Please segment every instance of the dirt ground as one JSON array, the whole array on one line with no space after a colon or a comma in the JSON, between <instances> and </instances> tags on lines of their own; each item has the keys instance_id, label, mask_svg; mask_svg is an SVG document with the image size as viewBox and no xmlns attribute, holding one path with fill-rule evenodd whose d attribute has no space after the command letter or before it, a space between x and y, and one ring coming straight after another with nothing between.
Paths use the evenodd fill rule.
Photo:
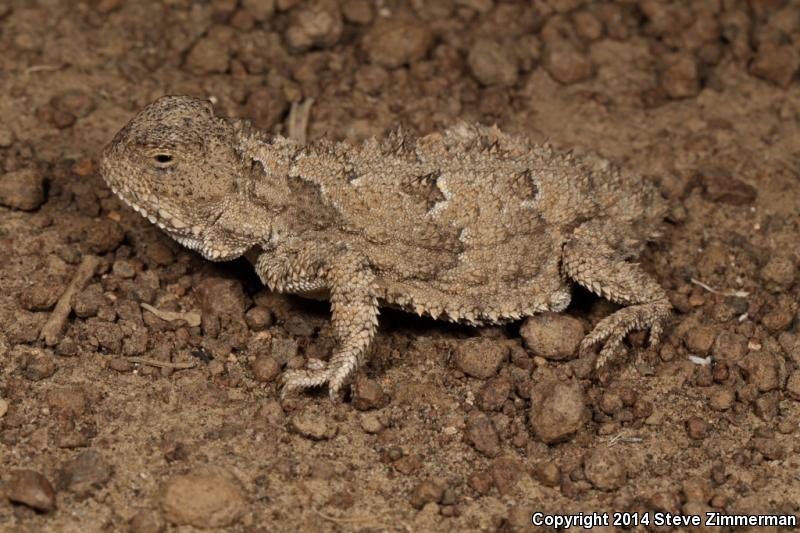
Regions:
<instances>
[{"instance_id":1,"label":"dirt ground","mask_svg":"<svg viewBox=\"0 0 800 533\"><path fill-rule=\"evenodd\" d=\"M654 513L800 515L800 320L797 315L800 224L800 3L796 0L537 0L145 1L0 0L0 531L273 531L528 531L532 513ZM566 149L596 152L657 181L670 206L662 239L648 247L641 261L668 292L676 310L666 340L654 350L640 333L631 334L629 355L595 373L592 358L536 353L536 328L569 345L614 307L579 290L565 317L474 330L386 310L368 363L345 403L332 403L323 390L280 400L277 373L328 355L332 343L327 304L267 293L245 260L213 265L175 243L113 197L97 173L100 150L137 110L164 93L210 97L222 114L248 118L261 128L284 134L291 104L314 98L307 135L357 141L400 125L422 135L464 120L484 122ZM88 269L64 324L45 339L40 335L67 286ZM744 531L740 528L659 526L635 530Z\"/></svg>"}]
</instances>

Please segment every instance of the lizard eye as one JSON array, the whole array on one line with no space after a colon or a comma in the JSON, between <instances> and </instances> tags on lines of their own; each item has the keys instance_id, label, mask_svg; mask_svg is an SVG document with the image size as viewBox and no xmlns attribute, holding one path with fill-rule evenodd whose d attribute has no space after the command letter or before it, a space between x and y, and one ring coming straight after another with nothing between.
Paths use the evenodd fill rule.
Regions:
<instances>
[{"instance_id":1,"label":"lizard eye","mask_svg":"<svg viewBox=\"0 0 800 533\"><path fill-rule=\"evenodd\" d=\"M158 153L153 156L153 160L156 167L161 168L166 168L172 165L174 159L172 155L167 153Z\"/></svg>"}]
</instances>

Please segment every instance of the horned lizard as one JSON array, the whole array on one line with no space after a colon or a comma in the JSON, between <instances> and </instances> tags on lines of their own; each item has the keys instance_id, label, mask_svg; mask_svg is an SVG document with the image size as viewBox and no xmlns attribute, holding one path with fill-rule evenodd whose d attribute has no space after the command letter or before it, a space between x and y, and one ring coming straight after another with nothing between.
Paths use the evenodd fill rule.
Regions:
<instances>
[{"instance_id":1,"label":"horned lizard","mask_svg":"<svg viewBox=\"0 0 800 533\"><path fill-rule=\"evenodd\" d=\"M284 391L327 385L333 397L363 363L376 331L381 304L437 318L477 325L506 322L545 311L561 312L568 307L574 282L623 307L601 320L582 342L581 351L603 342L598 366L619 350L628 331L649 328L651 343L658 343L671 308L664 290L634 262L647 240L657 233L665 206L654 186L600 158L561 153L491 127L461 123L445 131L417 138L398 130L379 140L373 138L357 145L322 140L306 145L256 130L246 122L216 116L209 102L185 96L164 96L142 110L115 137L103 153L102 175L118 197L183 245L214 261L230 260L257 246L260 254L254 264L259 277L271 290L306 295L323 295L330 299L335 346L329 362L310 361L307 369L284 372Z\"/></svg>"}]
</instances>

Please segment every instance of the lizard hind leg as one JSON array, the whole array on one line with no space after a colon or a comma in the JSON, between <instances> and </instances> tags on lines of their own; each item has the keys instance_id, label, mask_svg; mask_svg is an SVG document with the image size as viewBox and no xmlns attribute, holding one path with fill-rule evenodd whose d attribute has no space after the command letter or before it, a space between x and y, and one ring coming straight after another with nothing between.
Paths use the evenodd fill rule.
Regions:
<instances>
[{"instance_id":1,"label":"lizard hind leg","mask_svg":"<svg viewBox=\"0 0 800 533\"><path fill-rule=\"evenodd\" d=\"M594 293L615 303L627 305L601 320L590 334L581 341L580 350L585 352L598 343L603 343L596 365L599 369L618 353L628 333L635 330L650 330L650 346L659 344L665 325L671 314L671 305L664 290L637 264L618 258L611 248L600 237L584 236L575 238L565 246L562 263L565 274L579 284Z\"/></svg>"}]
</instances>

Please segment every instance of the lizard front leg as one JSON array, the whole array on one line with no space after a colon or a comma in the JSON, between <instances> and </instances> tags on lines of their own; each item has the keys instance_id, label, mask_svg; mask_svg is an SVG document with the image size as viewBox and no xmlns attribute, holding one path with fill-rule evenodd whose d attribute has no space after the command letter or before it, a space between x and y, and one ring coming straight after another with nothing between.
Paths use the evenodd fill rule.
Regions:
<instances>
[{"instance_id":1,"label":"lizard front leg","mask_svg":"<svg viewBox=\"0 0 800 533\"><path fill-rule=\"evenodd\" d=\"M584 352L601 341L605 341L595 366L601 367L612 357L630 331L650 329L650 345L658 345L664 326L671 313L671 305L664 290L637 264L628 262L597 233L588 231L576 234L565 246L562 259L562 266L564 274L590 291L615 303L628 305L600 321L592 332L583 339L580 348Z\"/></svg>"},{"instance_id":2,"label":"lizard front leg","mask_svg":"<svg viewBox=\"0 0 800 533\"><path fill-rule=\"evenodd\" d=\"M328 363L309 364L309 369L286 371L282 377L283 387L282 394L327 384L331 397L335 398L341 388L362 363L377 327L378 305L375 276L364 256L343 246L330 246L321 251L316 243L316 252L309 251L312 247L284 247L261 255L256 263L256 271L264 283L271 289L280 292L305 293L325 289L329 291L332 315L331 320L336 346Z\"/></svg>"}]
</instances>

